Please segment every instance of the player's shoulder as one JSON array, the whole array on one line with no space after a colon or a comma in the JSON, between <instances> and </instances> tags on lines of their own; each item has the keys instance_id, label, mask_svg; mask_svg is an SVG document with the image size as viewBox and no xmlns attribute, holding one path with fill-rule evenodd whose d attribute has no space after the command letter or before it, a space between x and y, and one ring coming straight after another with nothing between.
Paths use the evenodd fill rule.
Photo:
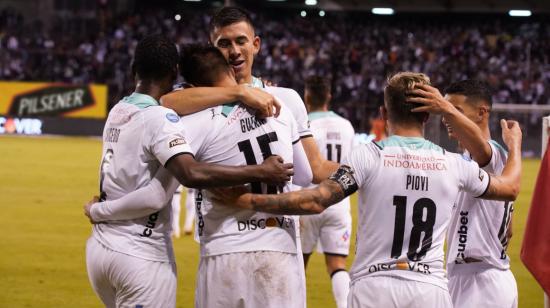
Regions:
<instances>
[{"instance_id":1,"label":"player's shoulder","mask_svg":"<svg viewBox=\"0 0 550 308\"><path fill-rule=\"evenodd\" d=\"M354 146L351 151L355 156L376 157L381 157L381 153L383 149L378 143L373 140L367 143L360 143Z\"/></svg>"},{"instance_id":2,"label":"player's shoulder","mask_svg":"<svg viewBox=\"0 0 550 308\"><path fill-rule=\"evenodd\" d=\"M269 86L264 88L265 91L273 95L289 107L293 109L297 107L302 107L305 111L305 106L302 99L298 93L294 90L290 88L278 87L273 87Z\"/></svg>"}]
</instances>

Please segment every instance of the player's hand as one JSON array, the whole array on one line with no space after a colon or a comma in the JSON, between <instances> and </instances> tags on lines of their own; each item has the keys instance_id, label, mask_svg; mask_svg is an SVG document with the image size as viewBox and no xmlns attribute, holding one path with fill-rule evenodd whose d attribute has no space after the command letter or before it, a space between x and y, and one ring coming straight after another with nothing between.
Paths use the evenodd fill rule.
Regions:
<instances>
[{"instance_id":1,"label":"player's hand","mask_svg":"<svg viewBox=\"0 0 550 308\"><path fill-rule=\"evenodd\" d=\"M235 187L230 187L210 188L207 190L209 199L214 205L220 205L234 207L244 209L250 209L250 200L251 195L249 189L245 186L233 186Z\"/></svg>"},{"instance_id":2,"label":"player's hand","mask_svg":"<svg viewBox=\"0 0 550 308\"><path fill-rule=\"evenodd\" d=\"M269 117L273 116L277 117L280 113L281 105L276 98L272 95L260 89L251 87L247 85L238 85L241 89L240 101L249 107L257 111L257 115L260 117Z\"/></svg>"},{"instance_id":3,"label":"player's hand","mask_svg":"<svg viewBox=\"0 0 550 308\"><path fill-rule=\"evenodd\" d=\"M98 196L94 196L89 202L84 205L84 213L88 218L91 224L95 224L98 222L93 221L93 220L90 213L92 206L94 206L95 203L99 202L99 198Z\"/></svg>"},{"instance_id":4,"label":"player's hand","mask_svg":"<svg viewBox=\"0 0 550 308\"><path fill-rule=\"evenodd\" d=\"M521 148L522 136L522 132L518 122L517 121L501 119L500 123L502 130L502 138L508 149L516 149Z\"/></svg>"},{"instance_id":5,"label":"player's hand","mask_svg":"<svg viewBox=\"0 0 550 308\"><path fill-rule=\"evenodd\" d=\"M407 92L407 102L411 103L415 103L423 105L415 108L410 111L414 112L427 112L433 114L446 114L454 110L454 106L450 102L445 99L437 88L427 85L416 85L414 89Z\"/></svg>"},{"instance_id":6,"label":"player's hand","mask_svg":"<svg viewBox=\"0 0 550 308\"><path fill-rule=\"evenodd\" d=\"M285 163L282 157L275 155L273 155L264 160L261 166L263 171L262 181L263 183L279 185L283 184L290 181L291 177L294 173L293 168L293 164L289 163Z\"/></svg>"}]
</instances>

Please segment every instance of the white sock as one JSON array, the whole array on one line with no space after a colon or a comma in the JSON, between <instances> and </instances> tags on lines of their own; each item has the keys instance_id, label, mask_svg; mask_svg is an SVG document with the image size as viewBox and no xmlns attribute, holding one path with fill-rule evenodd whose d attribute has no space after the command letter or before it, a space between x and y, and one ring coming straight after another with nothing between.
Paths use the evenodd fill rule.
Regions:
<instances>
[{"instance_id":1,"label":"white sock","mask_svg":"<svg viewBox=\"0 0 550 308\"><path fill-rule=\"evenodd\" d=\"M350 286L350 277L348 272L344 270L339 270L332 274L331 278L333 295L338 308L347 308L347 299L349 291Z\"/></svg>"}]
</instances>

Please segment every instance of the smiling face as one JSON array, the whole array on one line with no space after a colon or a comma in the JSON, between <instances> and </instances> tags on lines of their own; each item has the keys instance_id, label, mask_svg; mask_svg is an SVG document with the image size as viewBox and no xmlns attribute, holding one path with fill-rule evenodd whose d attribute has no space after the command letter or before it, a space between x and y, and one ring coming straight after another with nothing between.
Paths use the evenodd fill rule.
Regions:
<instances>
[{"instance_id":1,"label":"smiling face","mask_svg":"<svg viewBox=\"0 0 550 308\"><path fill-rule=\"evenodd\" d=\"M218 48L222 53L232 67L236 78L239 83L252 83L252 67L254 58L260 49L260 38L255 35L253 27L247 21L241 21L220 28L216 27L211 33L211 43Z\"/></svg>"},{"instance_id":2,"label":"smiling face","mask_svg":"<svg viewBox=\"0 0 550 308\"><path fill-rule=\"evenodd\" d=\"M474 104L467 102L467 97L463 95L459 94L447 94L445 97L456 109L462 113L469 119L475 123L479 125L478 122L480 121L479 110ZM447 128L448 136L453 139L457 139L453 132L452 128L447 122L443 116L442 121Z\"/></svg>"}]
</instances>

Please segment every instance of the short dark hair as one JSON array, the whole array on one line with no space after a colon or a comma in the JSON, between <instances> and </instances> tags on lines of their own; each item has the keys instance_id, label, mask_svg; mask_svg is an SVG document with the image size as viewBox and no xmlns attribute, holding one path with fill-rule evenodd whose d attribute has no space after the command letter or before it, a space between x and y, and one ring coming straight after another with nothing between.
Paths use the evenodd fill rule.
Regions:
<instances>
[{"instance_id":1,"label":"short dark hair","mask_svg":"<svg viewBox=\"0 0 550 308\"><path fill-rule=\"evenodd\" d=\"M132 73L138 75L140 79L149 80L161 80L173 74L175 75L177 71L178 55L177 49L174 43L163 35L149 35L140 40L135 50L134 58L132 64Z\"/></svg>"},{"instance_id":2,"label":"short dark hair","mask_svg":"<svg viewBox=\"0 0 550 308\"><path fill-rule=\"evenodd\" d=\"M485 82L479 80L471 79L464 80L453 83L445 89L445 94L453 94L464 95L466 98L466 102L473 105L480 103L480 102L486 104L490 108L492 108L492 91L489 85Z\"/></svg>"},{"instance_id":3,"label":"short dark hair","mask_svg":"<svg viewBox=\"0 0 550 308\"><path fill-rule=\"evenodd\" d=\"M322 108L327 101L331 93L331 87L330 83L328 79L317 75L314 75L307 78L305 82L305 88L308 92L309 96L308 103L311 106L315 108Z\"/></svg>"},{"instance_id":4,"label":"short dark hair","mask_svg":"<svg viewBox=\"0 0 550 308\"><path fill-rule=\"evenodd\" d=\"M213 86L219 79L222 74L231 74L231 67L221 52L216 47L205 45L192 44L192 45L183 46L180 59L180 72L185 81L195 86Z\"/></svg>"},{"instance_id":5,"label":"short dark hair","mask_svg":"<svg viewBox=\"0 0 550 308\"><path fill-rule=\"evenodd\" d=\"M242 22L242 21L246 22L254 29L250 13L242 8L227 6L229 7L224 7L212 15L209 25L209 33L212 34L215 29L224 27L235 23Z\"/></svg>"},{"instance_id":6,"label":"short dark hair","mask_svg":"<svg viewBox=\"0 0 550 308\"><path fill-rule=\"evenodd\" d=\"M430 80L428 76L422 73L404 72L400 72L388 78L386 86L384 90L384 98L386 105L389 120L394 123L421 124L425 122L428 117L428 113L424 112L413 113L411 110L422 105L419 104L407 102L407 92L414 89L416 85L430 85Z\"/></svg>"}]
</instances>

